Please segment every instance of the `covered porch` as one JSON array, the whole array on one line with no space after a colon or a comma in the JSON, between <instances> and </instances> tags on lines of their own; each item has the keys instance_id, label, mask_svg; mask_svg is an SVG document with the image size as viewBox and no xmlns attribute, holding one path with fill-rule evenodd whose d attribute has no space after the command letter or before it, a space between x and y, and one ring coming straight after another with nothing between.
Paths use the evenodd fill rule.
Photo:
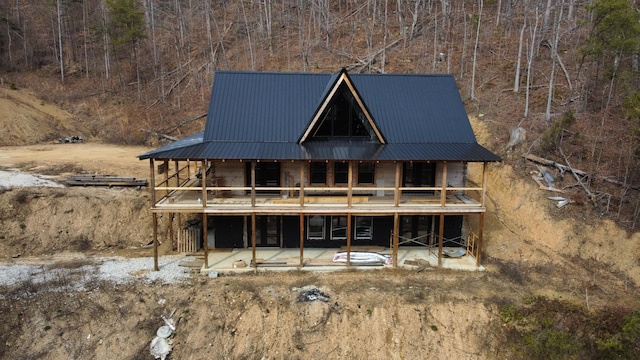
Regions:
<instances>
[{"instance_id":1,"label":"covered porch","mask_svg":"<svg viewBox=\"0 0 640 360\"><path fill-rule=\"evenodd\" d=\"M484 267L476 265L476 258L464 248L444 248L445 253L457 254L453 257L444 256L439 263L437 249L430 249L426 247L403 247L397 251L397 262L392 265L374 262L366 263L349 263L332 261L337 253L344 252L344 249L335 248L319 249L305 249L301 259L301 249L263 248L257 248L255 252L256 262L255 267L252 259L254 255L252 249L232 249L209 252L206 264L199 270L203 273L215 272L220 273L239 273L259 271L288 271L292 270L315 271L338 271L347 269L370 270L389 268L420 269L431 268L439 268L469 271L483 271ZM379 254L393 257L393 249L385 248L374 252ZM354 252L367 252L355 248ZM203 252L195 256L204 257ZM464 255L457 256L463 251Z\"/></svg>"}]
</instances>

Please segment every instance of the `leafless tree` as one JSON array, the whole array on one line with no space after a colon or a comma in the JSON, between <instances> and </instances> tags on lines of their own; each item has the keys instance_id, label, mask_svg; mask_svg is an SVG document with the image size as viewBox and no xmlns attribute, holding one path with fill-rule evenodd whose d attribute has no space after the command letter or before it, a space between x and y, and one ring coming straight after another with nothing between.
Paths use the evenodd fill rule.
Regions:
<instances>
[{"instance_id":1,"label":"leafless tree","mask_svg":"<svg viewBox=\"0 0 640 360\"><path fill-rule=\"evenodd\" d=\"M475 80L477 61L477 52L480 34L482 16L483 6L483 0L479 0L479 9L478 16L475 42L473 56L472 73L471 90L471 94L470 96L472 100L476 100L475 95Z\"/></svg>"}]
</instances>

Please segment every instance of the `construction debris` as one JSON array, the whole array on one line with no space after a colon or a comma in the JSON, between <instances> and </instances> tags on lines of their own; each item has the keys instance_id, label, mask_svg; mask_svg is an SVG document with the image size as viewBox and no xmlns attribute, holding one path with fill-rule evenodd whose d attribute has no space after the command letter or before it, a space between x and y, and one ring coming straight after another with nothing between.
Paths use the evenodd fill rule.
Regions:
<instances>
[{"instance_id":1,"label":"construction debris","mask_svg":"<svg viewBox=\"0 0 640 360\"><path fill-rule=\"evenodd\" d=\"M305 287L301 289L300 293L297 298L298 302L309 302L318 301L327 302L331 300L331 297L318 289L319 288L313 287Z\"/></svg>"},{"instance_id":2,"label":"construction debris","mask_svg":"<svg viewBox=\"0 0 640 360\"><path fill-rule=\"evenodd\" d=\"M354 264L363 265L392 265L392 256L385 254L380 254L376 252L360 251L351 251L347 257L348 252L344 251L340 251L335 253L332 260L333 262L337 262L346 263L348 257L350 263Z\"/></svg>"},{"instance_id":3,"label":"construction debris","mask_svg":"<svg viewBox=\"0 0 640 360\"><path fill-rule=\"evenodd\" d=\"M156 337L151 341L150 348L150 352L152 356L156 359L160 359L165 360L169 354L172 350L172 341L169 339L170 337L176 329L172 317L175 312L175 308L169 317L165 317L164 315L161 315L161 319L164 321L165 325L159 327L156 332Z\"/></svg>"},{"instance_id":4,"label":"construction debris","mask_svg":"<svg viewBox=\"0 0 640 360\"><path fill-rule=\"evenodd\" d=\"M122 177L111 175L78 175L68 178L64 183L69 186L106 186L110 187L115 186L135 186L140 187L149 185L146 179L141 179L130 177Z\"/></svg>"}]
</instances>

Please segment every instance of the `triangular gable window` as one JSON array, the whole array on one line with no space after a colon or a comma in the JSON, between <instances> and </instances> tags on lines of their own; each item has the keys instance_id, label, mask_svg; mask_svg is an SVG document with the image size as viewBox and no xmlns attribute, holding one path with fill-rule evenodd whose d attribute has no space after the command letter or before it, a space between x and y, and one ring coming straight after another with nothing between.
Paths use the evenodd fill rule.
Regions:
<instances>
[{"instance_id":1,"label":"triangular gable window","mask_svg":"<svg viewBox=\"0 0 640 360\"><path fill-rule=\"evenodd\" d=\"M311 137L315 140L327 140L333 138L356 138L364 140L369 140L375 137L375 136L364 115L345 83L342 83L338 90L325 108L314 128L311 133Z\"/></svg>"},{"instance_id":2,"label":"triangular gable window","mask_svg":"<svg viewBox=\"0 0 640 360\"><path fill-rule=\"evenodd\" d=\"M301 143L305 141L372 141L381 143L385 142L350 80L344 69L324 100L309 127L305 132L300 141Z\"/></svg>"}]
</instances>

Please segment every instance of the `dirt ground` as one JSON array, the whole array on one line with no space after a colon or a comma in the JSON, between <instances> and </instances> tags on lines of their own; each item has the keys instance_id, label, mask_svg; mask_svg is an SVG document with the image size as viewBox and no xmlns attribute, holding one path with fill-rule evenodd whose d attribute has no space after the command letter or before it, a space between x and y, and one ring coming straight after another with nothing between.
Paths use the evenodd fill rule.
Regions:
<instances>
[{"instance_id":1,"label":"dirt ground","mask_svg":"<svg viewBox=\"0 0 640 360\"><path fill-rule=\"evenodd\" d=\"M124 284L100 283L85 291L63 292L54 289L74 278L62 278L49 284L23 283L1 289L0 358L40 359L105 358L150 359L149 344L161 322L160 316L176 311L177 329L173 337L172 359L418 359L490 359L513 358L513 352L505 346L507 335L499 316L499 305L533 296L567 300L593 308L616 304L637 304L640 279L640 234L623 231L614 222L597 219L585 205L571 204L559 210L548 197L554 195L538 187L529 175L534 167L521 159L488 166L488 194L483 263L487 271L471 273L430 269L420 272L408 270L352 271L329 273L295 272L226 276L215 279L196 274L186 284ZM152 235L148 188L49 188L5 189L0 193L0 262L6 264L36 263L42 266L75 269L98 262L101 255L151 256L148 245ZM0 138L0 170L17 169L30 173L48 175L59 181L79 172L148 178L148 163L135 158L147 148L100 144L90 137L82 144L56 144L52 141L59 137L83 133L77 119L20 91L0 90L0 127L5 135ZM297 302L298 288L309 285L317 286L332 298L327 302ZM482 121L472 119L480 144L492 141ZM168 244L163 244L162 253L171 253ZM471 177L478 176L472 167Z\"/></svg>"}]
</instances>

